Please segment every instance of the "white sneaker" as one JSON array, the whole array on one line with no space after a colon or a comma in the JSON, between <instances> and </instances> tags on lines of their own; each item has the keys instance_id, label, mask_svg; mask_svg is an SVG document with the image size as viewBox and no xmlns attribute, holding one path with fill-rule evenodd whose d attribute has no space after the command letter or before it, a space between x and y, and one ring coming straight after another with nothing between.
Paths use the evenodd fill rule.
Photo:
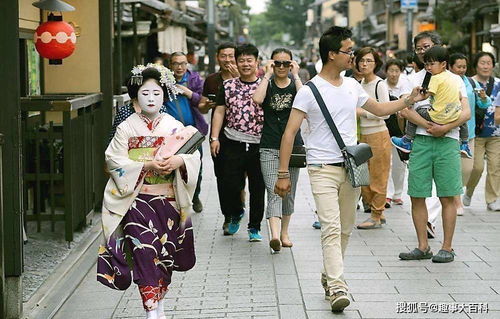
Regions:
<instances>
[{"instance_id":1,"label":"white sneaker","mask_svg":"<svg viewBox=\"0 0 500 319\"><path fill-rule=\"evenodd\" d=\"M464 194L462 198L462 202L464 206L469 207L471 203L471 197L470 197L465 194Z\"/></svg>"},{"instance_id":2,"label":"white sneaker","mask_svg":"<svg viewBox=\"0 0 500 319\"><path fill-rule=\"evenodd\" d=\"M491 211L500 211L500 201L498 198L496 201L491 203L487 204L487 209Z\"/></svg>"},{"instance_id":3,"label":"white sneaker","mask_svg":"<svg viewBox=\"0 0 500 319\"><path fill-rule=\"evenodd\" d=\"M461 208L457 208L457 216L462 216L464 215L464 211L463 207L459 207Z\"/></svg>"}]
</instances>

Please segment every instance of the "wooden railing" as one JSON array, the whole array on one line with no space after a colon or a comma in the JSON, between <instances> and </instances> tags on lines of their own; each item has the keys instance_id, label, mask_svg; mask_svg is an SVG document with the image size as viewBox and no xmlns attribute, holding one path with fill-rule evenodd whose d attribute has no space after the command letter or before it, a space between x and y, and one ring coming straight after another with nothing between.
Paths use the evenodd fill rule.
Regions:
<instances>
[{"instance_id":1,"label":"wooden railing","mask_svg":"<svg viewBox=\"0 0 500 319\"><path fill-rule=\"evenodd\" d=\"M103 163L96 163L97 155L96 140L102 138L98 135L96 112L100 106L102 99L102 93L77 95L55 95L33 96L26 98L21 98L21 107L23 112L24 178L24 199L26 210L25 221L30 222L36 222L38 232L42 231L42 223L48 222L54 232L56 223L62 221L65 227L65 239L69 242L73 241L74 231L88 223L93 213L95 205L95 193L98 189L96 174L103 174Z\"/></svg>"}]
</instances>

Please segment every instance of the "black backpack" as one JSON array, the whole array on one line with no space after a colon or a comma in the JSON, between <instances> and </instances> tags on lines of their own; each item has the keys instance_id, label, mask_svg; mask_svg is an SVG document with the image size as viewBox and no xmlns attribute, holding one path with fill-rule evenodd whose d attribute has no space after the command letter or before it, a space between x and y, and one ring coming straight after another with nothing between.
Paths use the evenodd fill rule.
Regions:
<instances>
[{"instance_id":1,"label":"black backpack","mask_svg":"<svg viewBox=\"0 0 500 319\"><path fill-rule=\"evenodd\" d=\"M484 120L486 113L486 109L482 109L478 107L475 107L475 132L478 136L484 127ZM494 84L494 78L490 77L487 84L486 92L485 92L487 96L490 96L492 92ZM476 87L476 83L471 77L467 77L467 78L471 85L473 89L473 91Z\"/></svg>"}]
</instances>

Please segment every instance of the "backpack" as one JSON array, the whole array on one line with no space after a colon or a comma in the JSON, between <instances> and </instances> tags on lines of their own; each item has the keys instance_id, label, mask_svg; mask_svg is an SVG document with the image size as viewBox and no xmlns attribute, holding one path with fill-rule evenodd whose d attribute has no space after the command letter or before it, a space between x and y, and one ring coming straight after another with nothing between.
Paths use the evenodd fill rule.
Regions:
<instances>
[{"instance_id":1,"label":"backpack","mask_svg":"<svg viewBox=\"0 0 500 319\"><path fill-rule=\"evenodd\" d=\"M482 109L478 107L475 107L475 132L478 136L484 127L484 120L486 113L486 109ZM490 77L487 84L486 93L487 96L490 96L493 90L494 82L494 78ZM476 89L476 84L475 80L470 77L467 77L467 78L471 85L474 91L475 87Z\"/></svg>"}]
</instances>

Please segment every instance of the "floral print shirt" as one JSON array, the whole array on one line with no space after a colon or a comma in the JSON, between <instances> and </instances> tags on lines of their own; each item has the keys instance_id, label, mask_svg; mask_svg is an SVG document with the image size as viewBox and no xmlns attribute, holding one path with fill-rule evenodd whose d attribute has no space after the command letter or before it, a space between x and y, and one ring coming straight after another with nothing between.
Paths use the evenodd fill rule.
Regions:
<instances>
[{"instance_id":1,"label":"floral print shirt","mask_svg":"<svg viewBox=\"0 0 500 319\"><path fill-rule=\"evenodd\" d=\"M253 82L245 82L237 78L225 80L221 89L224 91L218 94L218 105L226 105L226 113L227 127L248 135L259 137L261 136L264 119L264 112L261 106L257 104L253 101L252 97L261 80L259 79Z\"/></svg>"}]
</instances>

